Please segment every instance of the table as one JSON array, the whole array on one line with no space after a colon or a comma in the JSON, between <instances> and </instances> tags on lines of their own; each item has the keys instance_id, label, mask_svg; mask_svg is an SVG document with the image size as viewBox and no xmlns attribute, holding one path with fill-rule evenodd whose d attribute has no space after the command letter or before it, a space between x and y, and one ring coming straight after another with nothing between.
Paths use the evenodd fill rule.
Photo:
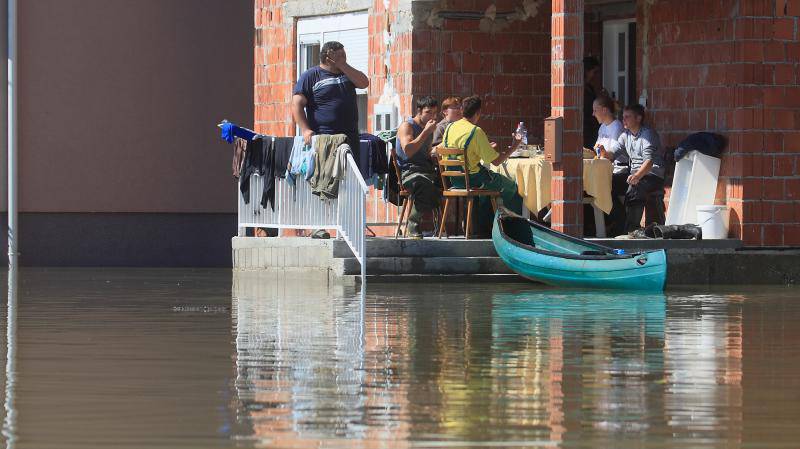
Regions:
<instances>
[{"instance_id":1,"label":"table","mask_svg":"<svg viewBox=\"0 0 800 449\"><path fill-rule=\"evenodd\" d=\"M552 163L545 160L543 154L528 158L513 158L509 159L499 166L490 165L493 171L508 177L516 182L518 187L518 192L522 197L525 208L536 213L550 204L552 200L551 191L551 183L553 167ZM583 159L583 190L592 197L587 199L589 204L593 206L596 212L595 217L596 225L601 211L609 214L612 207L611 187L612 183L612 164L610 160L604 159ZM604 231L604 226L597 226L599 236Z\"/></svg>"}]
</instances>

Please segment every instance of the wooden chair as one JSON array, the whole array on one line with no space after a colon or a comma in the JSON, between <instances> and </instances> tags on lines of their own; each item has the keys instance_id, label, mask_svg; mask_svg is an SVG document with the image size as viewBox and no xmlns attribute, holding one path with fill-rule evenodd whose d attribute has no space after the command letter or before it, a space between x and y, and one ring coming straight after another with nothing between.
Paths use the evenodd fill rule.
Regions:
<instances>
[{"instance_id":1,"label":"wooden chair","mask_svg":"<svg viewBox=\"0 0 800 449\"><path fill-rule=\"evenodd\" d=\"M492 190L471 188L467 168L467 155L465 150L456 148L446 148L441 146L436 149L439 156L438 162L443 188L443 196L445 199L445 203L440 222L438 237L440 238L445 227L447 214L450 204L451 198L466 198L467 207L467 211L465 231L465 238L469 240L472 217L473 198L484 196L489 196L494 211L497 208L496 199L502 193ZM450 177L463 177L465 188L453 188L450 182Z\"/></svg>"},{"instance_id":2,"label":"wooden chair","mask_svg":"<svg viewBox=\"0 0 800 449\"><path fill-rule=\"evenodd\" d=\"M400 236L402 228L403 235L407 235L408 225L408 221L413 205L413 199L409 191L404 186L402 183L401 172L397 162L396 154L392 151L390 163L397 176L399 197L403 199L403 204L398 218L398 222L395 234L395 240Z\"/></svg>"}]
</instances>

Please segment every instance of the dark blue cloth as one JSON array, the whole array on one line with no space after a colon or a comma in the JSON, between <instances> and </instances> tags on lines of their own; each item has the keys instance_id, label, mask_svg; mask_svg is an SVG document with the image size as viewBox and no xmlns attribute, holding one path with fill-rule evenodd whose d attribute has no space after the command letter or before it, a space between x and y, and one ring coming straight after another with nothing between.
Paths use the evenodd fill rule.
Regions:
<instances>
[{"instance_id":1,"label":"dark blue cloth","mask_svg":"<svg viewBox=\"0 0 800 449\"><path fill-rule=\"evenodd\" d=\"M709 156L720 158L726 143L724 137L717 134L706 132L698 132L690 135L679 144L674 153L675 162L684 157L690 151L698 151Z\"/></svg>"},{"instance_id":2,"label":"dark blue cloth","mask_svg":"<svg viewBox=\"0 0 800 449\"><path fill-rule=\"evenodd\" d=\"M292 94L301 94L307 99L306 113L310 128L317 134L345 134L349 136L358 134L358 115L356 91L355 85L343 74L335 74L316 66L301 74L294 89ZM358 148L358 145L351 145L351 148Z\"/></svg>"},{"instance_id":3,"label":"dark blue cloth","mask_svg":"<svg viewBox=\"0 0 800 449\"><path fill-rule=\"evenodd\" d=\"M375 175L384 175L389 172L388 165L388 159L386 153L386 142L374 135L367 133L361 133L359 137L360 141L360 150L359 159L357 163L364 179L368 182Z\"/></svg>"}]
</instances>

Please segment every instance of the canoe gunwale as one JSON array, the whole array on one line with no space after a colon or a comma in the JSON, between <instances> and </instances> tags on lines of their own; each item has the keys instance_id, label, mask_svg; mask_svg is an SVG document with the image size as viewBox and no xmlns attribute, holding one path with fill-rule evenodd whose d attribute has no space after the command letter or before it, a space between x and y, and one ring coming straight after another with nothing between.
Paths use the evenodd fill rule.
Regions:
<instances>
[{"instance_id":1,"label":"canoe gunwale","mask_svg":"<svg viewBox=\"0 0 800 449\"><path fill-rule=\"evenodd\" d=\"M534 221L517 215L500 206L496 216L496 223L500 235L506 242L519 248L537 253L546 256L563 258L567 259L600 261L601 260L609 260L632 259L643 254L653 253L659 251L650 251L616 254L612 248L607 247L570 236L550 229ZM574 243L593 247L606 253L605 255L590 255L562 253L546 250L529 245L519 241L511 237L504 231L503 219L512 219L525 221L533 228L540 231L545 232L558 238Z\"/></svg>"}]
</instances>

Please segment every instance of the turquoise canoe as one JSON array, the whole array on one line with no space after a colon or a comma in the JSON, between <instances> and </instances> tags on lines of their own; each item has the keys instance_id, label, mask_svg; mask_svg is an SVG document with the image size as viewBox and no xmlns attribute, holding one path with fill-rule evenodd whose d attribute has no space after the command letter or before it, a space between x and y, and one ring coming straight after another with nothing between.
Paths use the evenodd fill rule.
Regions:
<instances>
[{"instance_id":1,"label":"turquoise canoe","mask_svg":"<svg viewBox=\"0 0 800 449\"><path fill-rule=\"evenodd\" d=\"M566 235L514 214L501 206L496 212L492 235L494 245L499 256L513 271L528 279L559 287L610 289L638 291L664 291L667 271L666 256L664 250L618 254L617 250Z\"/></svg>"}]
</instances>

